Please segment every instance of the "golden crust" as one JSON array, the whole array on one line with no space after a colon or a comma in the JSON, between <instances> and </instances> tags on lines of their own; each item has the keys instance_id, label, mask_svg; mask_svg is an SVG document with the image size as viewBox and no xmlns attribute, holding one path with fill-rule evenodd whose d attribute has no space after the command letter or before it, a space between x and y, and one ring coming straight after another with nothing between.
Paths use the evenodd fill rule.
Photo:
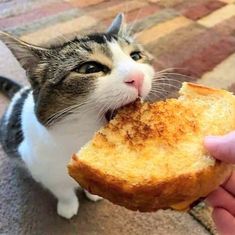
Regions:
<instances>
[{"instance_id":1,"label":"golden crust","mask_svg":"<svg viewBox=\"0 0 235 235\"><path fill-rule=\"evenodd\" d=\"M196 117L195 112L187 107L179 101L174 99L168 99L170 100L149 104L151 103L147 103L141 104L139 100L133 104L127 106L123 108L115 118L115 119L110 122L107 127L107 130L112 132L119 136L119 140L128 144L130 148L142 148L146 141L152 139L164 142L164 144L173 145L183 138L186 133L191 132L197 132L199 129L195 121ZM106 132L104 131L97 134L103 136L103 138L106 138L106 143L112 146L112 143L110 143L106 136ZM93 144L95 145L99 145L99 141L101 136L98 137L100 138L94 139ZM172 122L176 122L173 129ZM124 132L123 130L129 130Z\"/></svg>"},{"instance_id":2,"label":"golden crust","mask_svg":"<svg viewBox=\"0 0 235 235\"><path fill-rule=\"evenodd\" d=\"M177 99L171 99L150 104L146 103L142 104L138 101L121 109L113 120L105 127L95 134L94 138L77 154L73 156L68 166L69 174L91 193L99 195L117 204L133 210L152 211L169 208L184 209L199 198L204 197L220 185L231 172L231 166L214 160L210 157L204 148L202 142L205 135L221 135L235 129L235 98L230 92L214 89L191 83L184 83L180 91L181 97Z\"/></svg>"},{"instance_id":3,"label":"golden crust","mask_svg":"<svg viewBox=\"0 0 235 235\"><path fill-rule=\"evenodd\" d=\"M138 210L142 212L148 212L155 211L159 209L164 209L171 208L176 209L178 204L184 202L188 202L182 210L187 209L195 201L206 196L225 180L231 174L231 167L227 164L219 162L216 162L216 164L198 172L181 175L167 180L160 183L150 179L148 183L144 182L143 184L131 185L130 188L129 182L104 173L100 170L91 168L90 166L79 160L79 159L75 154L68 166L69 173L74 179L78 179L80 185L93 194L102 196L115 204L125 207L132 210Z\"/></svg>"},{"instance_id":4,"label":"golden crust","mask_svg":"<svg viewBox=\"0 0 235 235\"><path fill-rule=\"evenodd\" d=\"M204 86L199 84L189 83L185 83L182 90L186 89L190 89L199 94L206 95L214 93L218 94L222 94L226 93L222 90L217 89Z\"/></svg>"}]
</instances>

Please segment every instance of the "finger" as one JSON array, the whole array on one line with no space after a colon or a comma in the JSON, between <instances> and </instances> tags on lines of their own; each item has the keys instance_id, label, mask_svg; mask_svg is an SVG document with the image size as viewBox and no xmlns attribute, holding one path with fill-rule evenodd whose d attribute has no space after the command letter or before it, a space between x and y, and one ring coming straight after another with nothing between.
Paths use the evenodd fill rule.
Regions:
<instances>
[{"instance_id":1,"label":"finger","mask_svg":"<svg viewBox=\"0 0 235 235\"><path fill-rule=\"evenodd\" d=\"M204 142L205 146L212 155L216 158L223 161L234 164L235 162L235 131L223 136L209 136L205 138Z\"/></svg>"},{"instance_id":2,"label":"finger","mask_svg":"<svg viewBox=\"0 0 235 235\"><path fill-rule=\"evenodd\" d=\"M234 234L235 228L235 218L226 210L222 208L216 208L213 210L212 217L216 225L217 229L219 233L219 234L224 235L230 235Z\"/></svg>"},{"instance_id":3,"label":"finger","mask_svg":"<svg viewBox=\"0 0 235 235\"><path fill-rule=\"evenodd\" d=\"M235 171L233 171L231 175L227 181L221 186L235 197Z\"/></svg>"},{"instance_id":4,"label":"finger","mask_svg":"<svg viewBox=\"0 0 235 235\"><path fill-rule=\"evenodd\" d=\"M212 192L207 198L206 200L209 205L213 207L218 207L223 208L230 212L231 214L235 215L235 198L224 189L221 187L219 187L216 191Z\"/></svg>"}]
</instances>

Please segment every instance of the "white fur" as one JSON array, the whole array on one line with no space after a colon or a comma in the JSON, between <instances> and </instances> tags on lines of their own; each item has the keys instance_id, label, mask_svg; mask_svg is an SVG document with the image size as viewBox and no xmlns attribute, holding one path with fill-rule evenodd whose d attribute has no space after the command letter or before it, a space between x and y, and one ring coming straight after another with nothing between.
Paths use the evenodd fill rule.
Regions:
<instances>
[{"instance_id":1,"label":"white fur","mask_svg":"<svg viewBox=\"0 0 235 235\"><path fill-rule=\"evenodd\" d=\"M5 117L5 122L7 123L9 119L9 117L10 117L15 104L21 96L24 91L30 87L27 86L23 88L18 91L13 97L10 104L9 105L6 112Z\"/></svg>"},{"instance_id":2,"label":"white fur","mask_svg":"<svg viewBox=\"0 0 235 235\"><path fill-rule=\"evenodd\" d=\"M92 136L96 130L97 130L101 127L102 123L97 121L95 113L90 112L85 115L79 116L80 120L76 119L67 123L56 125L53 129L49 130L39 123L34 112L34 101L33 101L32 92L28 97L23 107L22 124L22 128L24 135L24 140L19 147L19 151L27 167L35 180L51 191L58 200L57 210L58 214L66 218L70 218L77 213L79 204L78 205L78 200L75 194L75 189L79 186L68 174L67 169L67 165L73 153L77 152Z\"/></svg>"},{"instance_id":3,"label":"white fur","mask_svg":"<svg viewBox=\"0 0 235 235\"><path fill-rule=\"evenodd\" d=\"M85 106L77 116L69 117L61 122L56 124L52 129L48 129L39 123L34 112L34 102L32 93L30 93L23 107L22 118L22 127L24 136L24 140L19 147L19 151L23 160L28 168L34 179L53 193L58 200L57 209L58 214L66 218L70 218L77 213L79 205L75 192L78 185L68 174L67 169L67 165L72 154L78 151L84 144L90 140L95 131L104 125L104 118L98 117L98 110L106 111L111 108L113 109L135 100L138 96L138 92L133 87L127 86L124 82L125 75L134 70L139 70L145 74L143 86L143 94L147 95L151 88L151 84L153 75L153 70L150 65L138 63L132 60L129 55L125 54L117 43L113 42L109 44L113 57L114 63L112 73L109 75L98 79L97 87L89 99L89 103L94 105L92 109ZM87 193L85 194L91 199L95 201L101 198Z\"/></svg>"}]
</instances>

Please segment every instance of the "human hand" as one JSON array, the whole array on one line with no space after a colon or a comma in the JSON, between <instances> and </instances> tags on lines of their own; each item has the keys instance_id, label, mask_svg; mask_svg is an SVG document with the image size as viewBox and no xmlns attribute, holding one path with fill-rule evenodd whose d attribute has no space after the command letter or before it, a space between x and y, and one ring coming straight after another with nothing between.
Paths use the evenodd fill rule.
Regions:
<instances>
[{"instance_id":1,"label":"human hand","mask_svg":"<svg viewBox=\"0 0 235 235\"><path fill-rule=\"evenodd\" d=\"M217 228L218 232L222 235L231 235L235 234L235 170L222 186L220 186L217 190L213 192L208 196L206 201L214 208L213 211L212 216ZM235 164L235 131L224 136L218 137L206 137L204 142L205 146L210 153L217 159L228 163Z\"/></svg>"}]
</instances>

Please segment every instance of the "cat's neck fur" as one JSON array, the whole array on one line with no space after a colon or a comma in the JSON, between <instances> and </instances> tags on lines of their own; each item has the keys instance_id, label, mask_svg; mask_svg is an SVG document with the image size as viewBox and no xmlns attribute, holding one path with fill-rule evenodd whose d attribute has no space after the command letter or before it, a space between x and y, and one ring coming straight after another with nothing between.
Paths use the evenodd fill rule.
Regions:
<instances>
[{"instance_id":1,"label":"cat's neck fur","mask_svg":"<svg viewBox=\"0 0 235 235\"><path fill-rule=\"evenodd\" d=\"M100 120L97 116L97 111L93 110L87 111L84 107L80 114L75 118L66 118L61 122L57 123L53 128L48 129L48 131L53 138L57 140L57 142L64 144L65 144L66 142L68 151L75 153L91 139L95 132L103 126L105 122L104 118Z\"/></svg>"},{"instance_id":2,"label":"cat's neck fur","mask_svg":"<svg viewBox=\"0 0 235 235\"><path fill-rule=\"evenodd\" d=\"M32 94L30 94L27 99L25 103L24 108L25 112L23 112L22 123L23 132L27 135L32 142L32 146L39 145L44 148L47 146L51 149L51 145L55 145L55 151L59 151L64 154L65 158L68 160L72 154L76 152L85 144L90 140L93 135L100 127L104 125L105 121L97 118L97 114L96 110L87 111L84 106L84 110L85 111L81 110L79 115L75 118L64 119L62 122L58 122L53 126L49 128L46 127L41 124L36 117L34 110L34 106L35 106ZM44 146L45 141L47 144Z\"/></svg>"}]
</instances>

